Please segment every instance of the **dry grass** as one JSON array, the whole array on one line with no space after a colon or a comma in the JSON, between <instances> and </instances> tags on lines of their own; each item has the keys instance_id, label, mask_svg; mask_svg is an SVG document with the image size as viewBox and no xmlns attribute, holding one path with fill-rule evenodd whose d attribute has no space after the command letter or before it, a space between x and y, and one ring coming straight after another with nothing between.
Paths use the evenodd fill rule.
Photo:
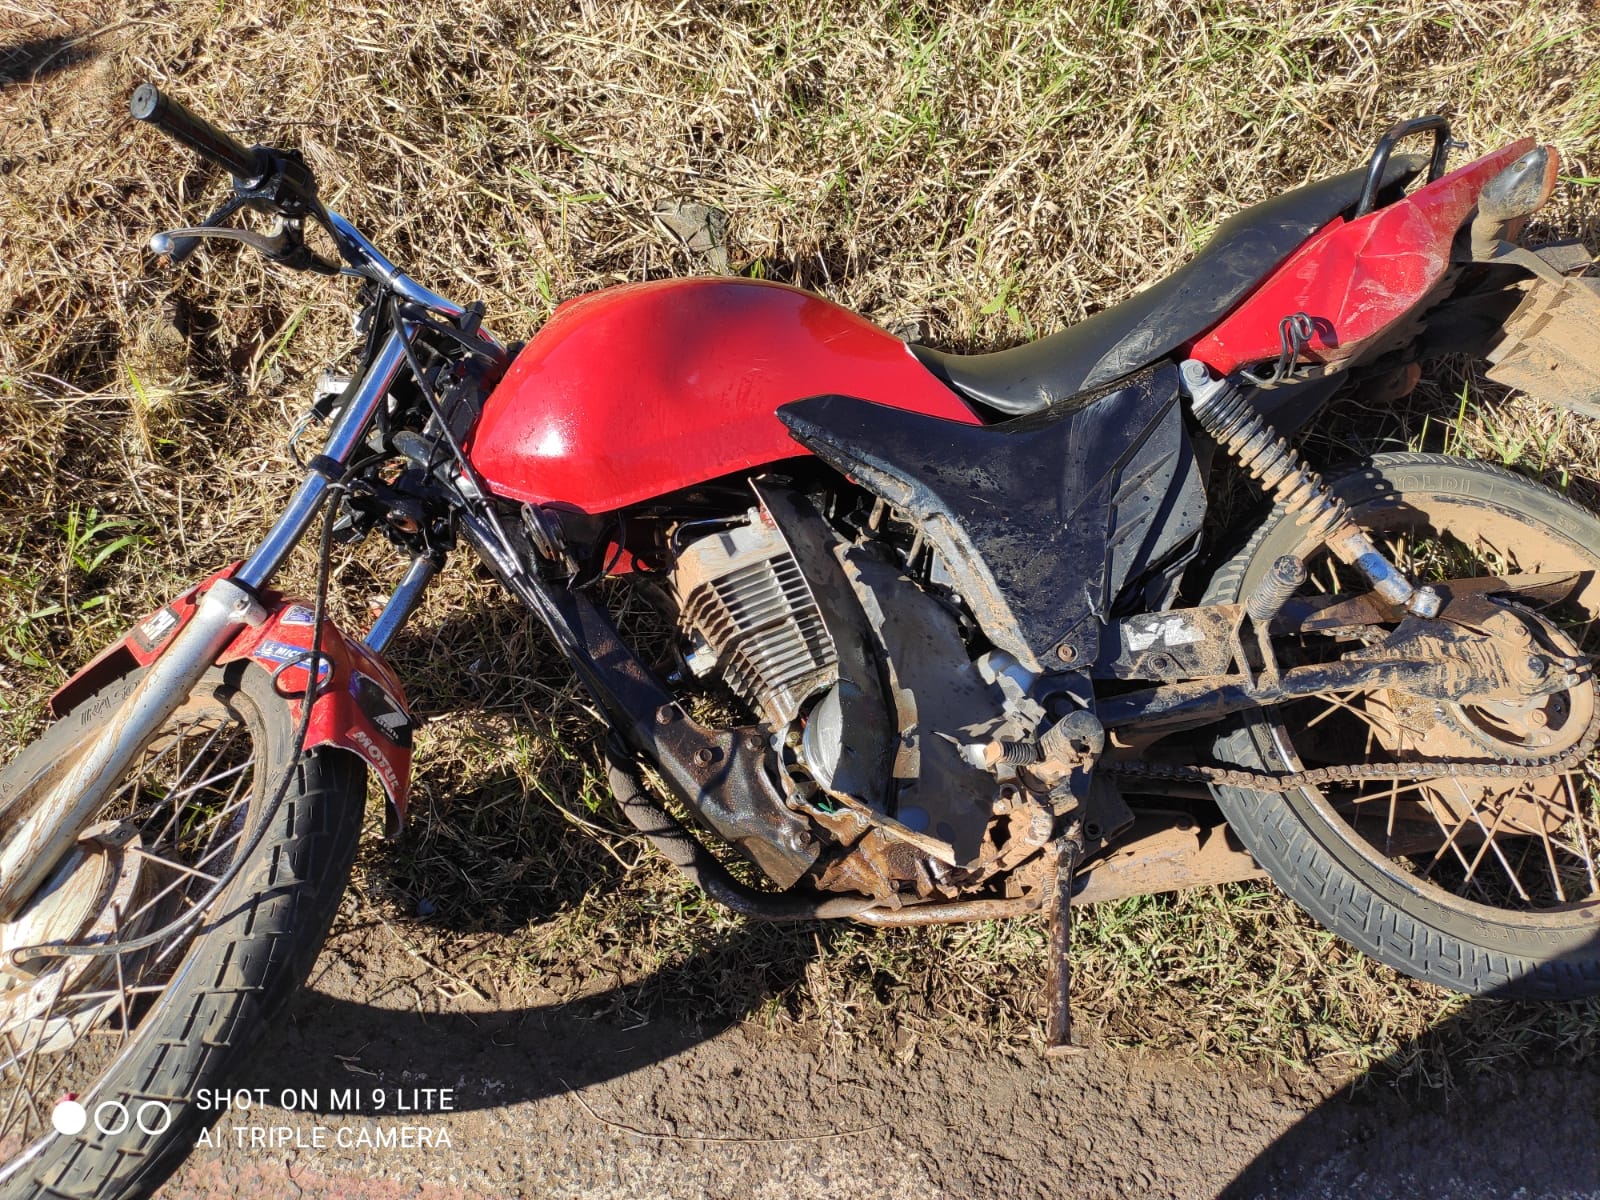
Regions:
<instances>
[{"instance_id":1,"label":"dry grass","mask_svg":"<svg viewBox=\"0 0 1600 1200\"><path fill-rule=\"evenodd\" d=\"M152 230L198 217L218 195L218 180L124 115L133 82L150 77L247 138L302 147L331 200L419 278L445 293L484 300L502 337L528 337L558 301L603 284L701 270L655 231L648 214L660 199L692 196L731 213L735 270L805 285L895 328L918 322L935 343L979 349L1050 331L1131 293L1190 254L1228 213L1292 184L1350 166L1395 117L1445 108L1475 150L1530 132L1561 147L1568 181L1545 229L1600 239L1600 32L1588 0L1268 3L799 3L682 5L224 0L186 5L138 0L0 2L0 709L0 755L35 728L43 695L133 617L247 546L292 485L282 438L318 370L348 346L345 290L217 252L174 279L141 248ZM559 991L635 982L634 1002L741 1012L850 1039L1033 1038L1042 934L1034 924L914 933L750 929L711 910L617 830L592 769L595 725L547 645L462 563L397 648L396 660L426 715L412 828L401 844L367 853L361 889L401 921L425 898L437 914L410 932L481 982L537 977ZM1415 1039L1461 1005L1350 953L1262 887L1106 904L1084 916L1080 997L1085 1018L1119 1040L1260 1063L1361 1066L1392 1053L1397 1068L1434 1079L1465 1036L1489 1063L1543 1044L1587 1054L1595 1045L1591 1009L1488 1008L1430 1042ZM1323 456L1388 443L1449 443L1598 498L1596 429L1519 402L1496 408L1474 378L1441 376L1405 413L1356 412L1315 443ZM336 605L351 628L392 577L393 563L365 549L340 560Z\"/></svg>"}]
</instances>

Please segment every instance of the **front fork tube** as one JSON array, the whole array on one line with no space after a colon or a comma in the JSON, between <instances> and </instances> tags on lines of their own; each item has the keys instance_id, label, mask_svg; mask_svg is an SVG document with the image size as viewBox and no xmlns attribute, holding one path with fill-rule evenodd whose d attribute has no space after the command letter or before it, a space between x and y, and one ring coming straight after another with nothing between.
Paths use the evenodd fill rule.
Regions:
<instances>
[{"instance_id":1,"label":"front fork tube","mask_svg":"<svg viewBox=\"0 0 1600 1200\"><path fill-rule=\"evenodd\" d=\"M419 604L426 589L440 568L440 564L430 557L424 556L415 559L391 595L384 608L364 639L364 643L373 653L382 654L400 629L404 626Z\"/></svg>"},{"instance_id":2,"label":"front fork tube","mask_svg":"<svg viewBox=\"0 0 1600 1200\"><path fill-rule=\"evenodd\" d=\"M264 615L256 598L309 529L328 496L330 486L360 446L375 412L384 401L406 357L401 333L391 331L357 389L331 429L324 451L260 546L232 578L215 582L201 599L193 616L101 730L69 763L58 766L40 781L38 794L24 798L27 812L0 851L0 921L13 918L50 874L151 739L180 706L242 627L260 620Z\"/></svg>"}]
</instances>

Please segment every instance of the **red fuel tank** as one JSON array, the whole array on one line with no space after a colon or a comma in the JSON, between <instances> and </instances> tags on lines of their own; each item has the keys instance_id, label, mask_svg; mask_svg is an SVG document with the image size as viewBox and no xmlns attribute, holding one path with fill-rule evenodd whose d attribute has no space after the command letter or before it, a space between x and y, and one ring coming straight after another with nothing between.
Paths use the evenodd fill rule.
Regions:
<instances>
[{"instance_id":1,"label":"red fuel tank","mask_svg":"<svg viewBox=\"0 0 1600 1200\"><path fill-rule=\"evenodd\" d=\"M970 424L981 423L976 415L917 361L903 342L849 311L810 293L781 284L721 278L696 278L616 286L564 303L518 356L488 400L468 448L471 460L495 493L518 501L565 504L590 513L603 513L726 474L805 454L774 414L784 404L820 393L838 393Z\"/></svg>"}]
</instances>

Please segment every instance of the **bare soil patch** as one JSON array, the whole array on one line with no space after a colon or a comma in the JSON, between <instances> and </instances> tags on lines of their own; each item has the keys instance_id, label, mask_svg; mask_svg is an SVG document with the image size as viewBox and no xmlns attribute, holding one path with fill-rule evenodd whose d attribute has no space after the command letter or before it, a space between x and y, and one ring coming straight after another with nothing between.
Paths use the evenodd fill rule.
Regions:
<instances>
[{"instance_id":1,"label":"bare soil patch","mask_svg":"<svg viewBox=\"0 0 1600 1200\"><path fill-rule=\"evenodd\" d=\"M403 1196L691 1197L787 1200L842 1197L1237 1197L1574 1197L1600 1194L1600 1069L1551 1061L1442 1090L1375 1079L1352 1094L1323 1076L1292 1077L1118 1048L1095 1038L1083 1056L1060 1062L990 1044L917 1040L900 1049L836 1042L817 1029L766 1030L752 1020L704 1020L687 1006L641 1012L638 989L623 987L568 1002L534 991L489 1003L445 1000L435 978L382 933L351 927L336 939L289 1026L275 1033L241 1086L270 1089L453 1088L455 1111L414 1117L264 1110L220 1120L221 1149L200 1149L162 1194L170 1199L242 1194L242 1183L276 1194L381 1199ZM448 1135L450 1149L249 1149L233 1144L238 1129L282 1128L307 1143L315 1130L397 1129L409 1121ZM393 990L375 1008L373 982L381 977Z\"/></svg>"}]
</instances>

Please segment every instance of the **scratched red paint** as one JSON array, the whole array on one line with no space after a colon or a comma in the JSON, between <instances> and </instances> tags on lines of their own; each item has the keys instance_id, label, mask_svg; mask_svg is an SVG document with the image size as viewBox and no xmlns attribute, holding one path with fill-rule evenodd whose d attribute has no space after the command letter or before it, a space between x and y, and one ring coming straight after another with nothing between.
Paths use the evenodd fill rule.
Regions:
<instances>
[{"instance_id":1,"label":"scratched red paint","mask_svg":"<svg viewBox=\"0 0 1600 1200\"><path fill-rule=\"evenodd\" d=\"M1335 220L1308 241L1259 286L1240 306L1194 343L1188 353L1223 374L1243 365L1277 357L1280 349L1279 323L1288 315L1304 311L1317 327L1306 356L1319 362L1334 362L1350 357L1367 341L1406 315L1444 275L1454 239L1487 181L1533 147L1532 139L1524 139L1473 162L1356 221Z\"/></svg>"}]
</instances>

